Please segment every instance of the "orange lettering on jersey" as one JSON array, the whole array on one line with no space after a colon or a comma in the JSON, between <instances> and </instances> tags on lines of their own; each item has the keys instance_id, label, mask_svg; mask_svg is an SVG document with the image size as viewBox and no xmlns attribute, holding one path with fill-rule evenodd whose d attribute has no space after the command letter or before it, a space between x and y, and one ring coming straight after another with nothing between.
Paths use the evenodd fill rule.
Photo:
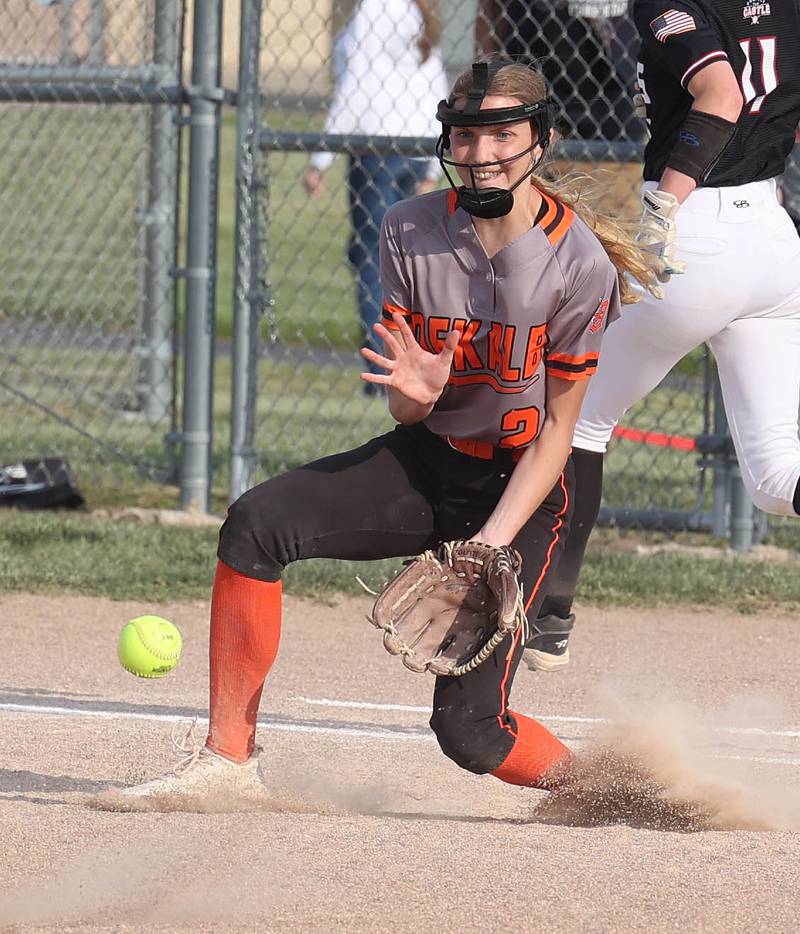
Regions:
<instances>
[{"instance_id":1,"label":"orange lettering on jersey","mask_svg":"<svg viewBox=\"0 0 800 934\"><path fill-rule=\"evenodd\" d=\"M488 369L498 372L501 366L502 360L502 341L503 331L502 326L498 323L492 323L490 329L488 336L488 359L486 365Z\"/></svg>"},{"instance_id":2,"label":"orange lettering on jersey","mask_svg":"<svg viewBox=\"0 0 800 934\"><path fill-rule=\"evenodd\" d=\"M437 353L444 347L445 340L451 329L450 318L433 316L428 319L427 326L427 334L429 344L433 351Z\"/></svg>"},{"instance_id":3,"label":"orange lettering on jersey","mask_svg":"<svg viewBox=\"0 0 800 934\"><path fill-rule=\"evenodd\" d=\"M511 365L516 329L513 325L504 326L498 323L492 323L488 337L489 351L488 355L487 368L496 372L501 379L509 381L517 381L520 377L520 369Z\"/></svg>"},{"instance_id":4,"label":"orange lettering on jersey","mask_svg":"<svg viewBox=\"0 0 800 934\"><path fill-rule=\"evenodd\" d=\"M410 312L410 318L409 325L414 335L415 339L423 349L433 353L432 347L428 344L426 332L426 327L424 315L419 312Z\"/></svg>"},{"instance_id":5,"label":"orange lettering on jersey","mask_svg":"<svg viewBox=\"0 0 800 934\"><path fill-rule=\"evenodd\" d=\"M593 333L598 331L602 326L609 307L609 299L603 299L599 304L590 322L589 330Z\"/></svg>"},{"instance_id":6,"label":"orange lettering on jersey","mask_svg":"<svg viewBox=\"0 0 800 934\"><path fill-rule=\"evenodd\" d=\"M546 324L530 326L529 332L522 377L524 380L528 380L533 376L541 361L546 341Z\"/></svg>"},{"instance_id":7,"label":"orange lettering on jersey","mask_svg":"<svg viewBox=\"0 0 800 934\"><path fill-rule=\"evenodd\" d=\"M470 320L458 318L452 321L452 329L462 332L454 356L453 367L455 371L462 372L467 369L482 370L484 365L473 343L480 329L481 322L477 320Z\"/></svg>"},{"instance_id":8,"label":"orange lettering on jersey","mask_svg":"<svg viewBox=\"0 0 800 934\"><path fill-rule=\"evenodd\" d=\"M513 354L516 331L516 327L512 325L507 325L504 329L502 343L502 356L500 369L497 371L499 376L503 379L509 382L519 381L520 375L520 369L511 365Z\"/></svg>"}]
</instances>

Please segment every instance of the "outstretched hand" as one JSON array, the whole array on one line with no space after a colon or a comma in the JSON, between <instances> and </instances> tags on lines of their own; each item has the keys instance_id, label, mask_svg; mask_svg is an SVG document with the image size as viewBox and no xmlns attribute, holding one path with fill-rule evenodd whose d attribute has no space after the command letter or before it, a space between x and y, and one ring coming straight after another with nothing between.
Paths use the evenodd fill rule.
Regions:
<instances>
[{"instance_id":1,"label":"outstretched hand","mask_svg":"<svg viewBox=\"0 0 800 934\"><path fill-rule=\"evenodd\" d=\"M397 336L381 323L375 325L374 330L384 343L386 357L366 347L361 350L362 356L370 362L386 370L387 375L368 372L360 374L363 380L393 388L412 401L422 405L432 405L438 400L449 378L453 358L461 333L456 330L449 332L442 348L437 354L424 350L416 340L403 315L396 312L391 316L398 329Z\"/></svg>"}]
</instances>

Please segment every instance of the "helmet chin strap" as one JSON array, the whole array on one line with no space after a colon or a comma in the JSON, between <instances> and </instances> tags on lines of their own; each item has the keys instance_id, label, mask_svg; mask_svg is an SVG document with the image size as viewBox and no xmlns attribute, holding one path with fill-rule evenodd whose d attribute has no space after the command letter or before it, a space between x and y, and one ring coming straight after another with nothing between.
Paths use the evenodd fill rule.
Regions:
<instances>
[{"instance_id":1,"label":"helmet chin strap","mask_svg":"<svg viewBox=\"0 0 800 934\"><path fill-rule=\"evenodd\" d=\"M484 219L493 219L508 215L512 210L514 203L514 191L524 181L530 177L540 160L536 161L509 189L490 187L481 188L477 186L473 168L469 169L472 182L472 186L462 186L455 188L459 206L472 216Z\"/></svg>"},{"instance_id":2,"label":"helmet chin strap","mask_svg":"<svg viewBox=\"0 0 800 934\"><path fill-rule=\"evenodd\" d=\"M444 169L449 184L456 193L458 205L471 215L483 219L494 219L505 216L512 211L514 203L514 192L536 169L544 157L544 146L538 159L532 162L527 171L508 189L493 187L479 187L474 172L480 169L507 164L515 161L536 148L538 141L529 148L506 159L485 163L457 163L444 157L443 149L439 149L443 141L440 139L437 154ZM459 186L454 183L447 168L451 167L468 169L472 184Z\"/></svg>"}]
</instances>

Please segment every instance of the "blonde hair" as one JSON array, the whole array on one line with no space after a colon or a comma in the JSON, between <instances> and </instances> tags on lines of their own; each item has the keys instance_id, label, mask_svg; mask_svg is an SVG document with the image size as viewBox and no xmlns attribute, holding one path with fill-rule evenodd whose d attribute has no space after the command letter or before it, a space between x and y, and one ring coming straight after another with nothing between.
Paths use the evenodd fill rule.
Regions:
<instances>
[{"instance_id":1,"label":"blonde hair","mask_svg":"<svg viewBox=\"0 0 800 934\"><path fill-rule=\"evenodd\" d=\"M633 303L641 297L639 292L632 286L627 277L631 277L647 288L656 284L653 256L638 245L633 237L637 222L626 222L595 207L592 202L596 199L591 189L599 187L596 181L584 173L573 172L568 175L555 178L552 172L543 175L541 164L531 176L531 184L539 190L570 207L595 234L618 273L621 300L623 304ZM543 76L528 65L512 62L501 67L490 83L486 93L490 95L513 97L525 103L534 103L548 97L547 85ZM472 86L473 75L471 67L458 76L453 85L448 102L452 106L456 99L465 97Z\"/></svg>"}]
</instances>

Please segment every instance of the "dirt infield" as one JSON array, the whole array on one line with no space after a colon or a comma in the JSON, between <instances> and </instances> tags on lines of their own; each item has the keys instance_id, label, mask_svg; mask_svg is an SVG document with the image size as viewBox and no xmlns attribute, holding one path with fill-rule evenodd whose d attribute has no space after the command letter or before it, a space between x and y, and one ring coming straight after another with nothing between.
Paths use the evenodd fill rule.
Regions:
<instances>
[{"instance_id":1,"label":"dirt infield","mask_svg":"<svg viewBox=\"0 0 800 934\"><path fill-rule=\"evenodd\" d=\"M560 800L463 773L441 755L426 725L432 678L410 674L385 653L363 617L368 601L348 599L330 607L289 597L280 660L265 693L259 739L266 750L271 793L269 805L245 814L126 814L101 812L86 806L91 795L156 774L170 765L170 725L206 713L207 605L150 606L93 599L14 596L0 599L4 662L0 683L0 929L68 931L527 932L796 931L800 900L796 878L800 852L800 726L797 619L679 611L580 611L570 669L554 676L519 671L512 706L538 716L586 756L588 778L576 793ZM117 665L115 638L125 620L146 611L168 616L182 629L186 648L179 668L161 681L136 680ZM642 757L654 773L625 773L631 752ZM648 782L653 775L681 800L664 802ZM595 749L602 736L613 751Z\"/></svg>"}]
</instances>

